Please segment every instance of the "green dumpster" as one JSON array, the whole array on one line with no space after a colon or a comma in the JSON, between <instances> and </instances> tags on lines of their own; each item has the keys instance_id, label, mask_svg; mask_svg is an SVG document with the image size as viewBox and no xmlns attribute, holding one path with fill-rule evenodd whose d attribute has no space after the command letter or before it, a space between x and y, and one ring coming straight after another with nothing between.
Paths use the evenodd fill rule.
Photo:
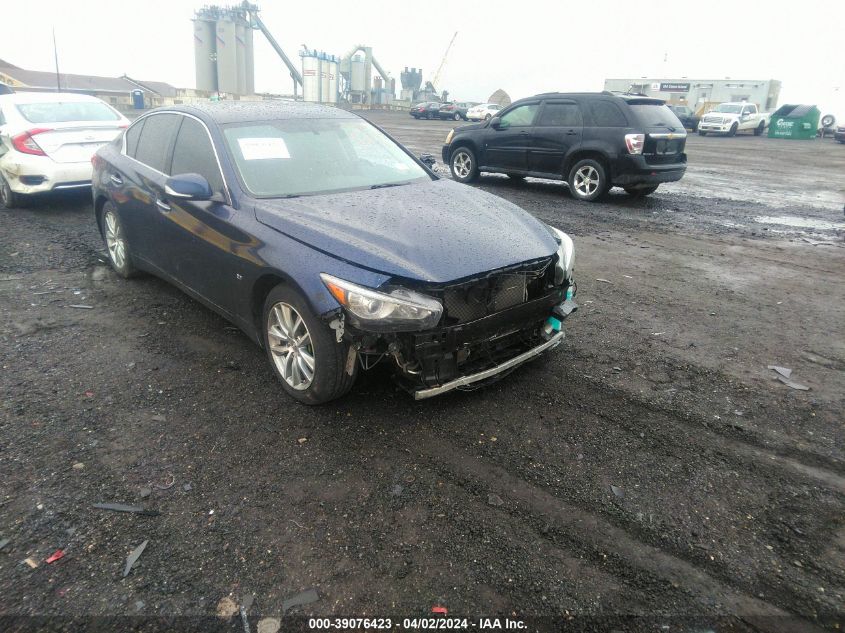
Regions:
<instances>
[{"instance_id":1,"label":"green dumpster","mask_svg":"<svg viewBox=\"0 0 845 633\"><path fill-rule=\"evenodd\" d=\"M771 117L768 135L771 138L814 139L817 135L820 112L815 105L783 105L774 112Z\"/></svg>"}]
</instances>

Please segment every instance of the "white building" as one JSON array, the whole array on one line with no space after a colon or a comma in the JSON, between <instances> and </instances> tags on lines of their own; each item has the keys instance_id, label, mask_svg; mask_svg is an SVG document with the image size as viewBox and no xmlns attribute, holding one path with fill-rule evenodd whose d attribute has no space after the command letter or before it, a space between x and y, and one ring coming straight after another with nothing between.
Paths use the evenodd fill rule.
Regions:
<instances>
[{"instance_id":1,"label":"white building","mask_svg":"<svg viewBox=\"0 0 845 633\"><path fill-rule=\"evenodd\" d=\"M665 100L673 104L686 105L697 112L707 109L718 103L745 101L756 104L764 111L771 112L777 108L781 85L780 81L772 79L765 80L721 79L693 79L685 78L675 79L643 77L639 78L628 78L606 79L604 83L604 89L610 91L641 93Z\"/></svg>"}]
</instances>

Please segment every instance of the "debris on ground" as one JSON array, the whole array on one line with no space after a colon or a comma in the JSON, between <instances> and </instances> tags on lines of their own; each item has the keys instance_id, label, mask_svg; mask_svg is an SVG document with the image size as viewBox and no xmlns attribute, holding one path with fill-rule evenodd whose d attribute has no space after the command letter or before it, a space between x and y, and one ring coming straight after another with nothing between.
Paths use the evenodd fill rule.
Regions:
<instances>
[{"instance_id":1,"label":"debris on ground","mask_svg":"<svg viewBox=\"0 0 845 633\"><path fill-rule=\"evenodd\" d=\"M437 605L433 606L432 605L431 612L434 614L445 615L443 616L448 615L448 609L445 607Z\"/></svg>"},{"instance_id":2,"label":"debris on ground","mask_svg":"<svg viewBox=\"0 0 845 633\"><path fill-rule=\"evenodd\" d=\"M172 473L168 473L168 477L170 478L167 482L163 484L155 483L154 485L157 489L162 490L167 490L171 488L175 485L176 479Z\"/></svg>"},{"instance_id":3,"label":"debris on ground","mask_svg":"<svg viewBox=\"0 0 845 633\"><path fill-rule=\"evenodd\" d=\"M76 470L80 470L84 469L84 463L81 462L77 462L72 465L72 468Z\"/></svg>"},{"instance_id":4,"label":"debris on ground","mask_svg":"<svg viewBox=\"0 0 845 633\"><path fill-rule=\"evenodd\" d=\"M239 610L242 624L243 625L244 633L251 633L249 622L247 617L247 613L246 608L242 605Z\"/></svg>"},{"instance_id":5,"label":"debris on ground","mask_svg":"<svg viewBox=\"0 0 845 633\"><path fill-rule=\"evenodd\" d=\"M150 417L151 420L157 422L166 422L166 416L162 414L156 414Z\"/></svg>"},{"instance_id":6,"label":"debris on ground","mask_svg":"<svg viewBox=\"0 0 845 633\"><path fill-rule=\"evenodd\" d=\"M68 306L69 308L78 309L94 309L94 307L89 305L79 304L69 304Z\"/></svg>"},{"instance_id":7,"label":"debris on ground","mask_svg":"<svg viewBox=\"0 0 845 633\"><path fill-rule=\"evenodd\" d=\"M65 555L64 551L58 548L52 555L45 559L45 563L50 564L64 557Z\"/></svg>"},{"instance_id":8,"label":"debris on ground","mask_svg":"<svg viewBox=\"0 0 845 633\"><path fill-rule=\"evenodd\" d=\"M150 540L144 540L136 549L131 552L127 558L125 567L123 573L123 577L127 577L130 572L135 563L136 563L147 546Z\"/></svg>"},{"instance_id":9,"label":"debris on ground","mask_svg":"<svg viewBox=\"0 0 845 633\"><path fill-rule=\"evenodd\" d=\"M488 496L488 504L496 507L504 505L504 500L499 496L495 494L491 493Z\"/></svg>"},{"instance_id":10,"label":"debris on ground","mask_svg":"<svg viewBox=\"0 0 845 633\"><path fill-rule=\"evenodd\" d=\"M143 508L139 506L134 506L117 503L96 503L92 505L94 508L119 512L134 513L149 516L159 516L160 512Z\"/></svg>"},{"instance_id":11,"label":"debris on ground","mask_svg":"<svg viewBox=\"0 0 845 633\"><path fill-rule=\"evenodd\" d=\"M774 365L769 365L766 367L770 370L773 370L782 376L789 379L792 373L792 369Z\"/></svg>"},{"instance_id":12,"label":"debris on ground","mask_svg":"<svg viewBox=\"0 0 845 633\"><path fill-rule=\"evenodd\" d=\"M299 606L310 604L319 600L319 594L312 588L298 594L290 598L283 601L282 606L283 612L287 612L290 609Z\"/></svg>"},{"instance_id":13,"label":"debris on ground","mask_svg":"<svg viewBox=\"0 0 845 633\"><path fill-rule=\"evenodd\" d=\"M2 551L11 541L7 538L5 539L0 540L0 551Z\"/></svg>"},{"instance_id":14,"label":"debris on ground","mask_svg":"<svg viewBox=\"0 0 845 633\"><path fill-rule=\"evenodd\" d=\"M230 597L226 596L219 601L216 608L216 616L222 619L228 619L238 612L238 608L234 601Z\"/></svg>"},{"instance_id":15,"label":"debris on ground","mask_svg":"<svg viewBox=\"0 0 845 633\"><path fill-rule=\"evenodd\" d=\"M611 484L610 488L614 495L619 498L624 498L625 494L624 490L621 488Z\"/></svg>"},{"instance_id":16,"label":"debris on ground","mask_svg":"<svg viewBox=\"0 0 845 633\"><path fill-rule=\"evenodd\" d=\"M34 559L30 557L22 561L25 563L31 568L34 569L38 567L38 562Z\"/></svg>"},{"instance_id":17,"label":"debris on ground","mask_svg":"<svg viewBox=\"0 0 845 633\"><path fill-rule=\"evenodd\" d=\"M190 492L192 489L192 485L189 483L187 483L183 485L182 488L184 492Z\"/></svg>"},{"instance_id":18,"label":"debris on ground","mask_svg":"<svg viewBox=\"0 0 845 633\"><path fill-rule=\"evenodd\" d=\"M299 444L303 444L307 442L307 438L303 437L301 438L299 438L298 441Z\"/></svg>"},{"instance_id":19,"label":"debris on ground","mask_svg":"<svg viewBox=\"0 0 845 633\"><path fill-rule=\"evenodd\" d=\"M267 617L260 620L257 625L257 633L279 633L281 626L281 621L277 618Z\"/></svg>"},{"instance_id":20,"label":"debris on ground","mask_svg":"<svg viewBox=\"0 0 845 633\"><path fill-rule=\"evenodd\" d=\"M142 487L140 490L140 497L142 498L146 498L150 496L152 491L151 488L147 487Z\"/></svg>"},{"instance_id":21,"label":"debris on ground","mask_svg":"<svg viewBox=\"0 0 845 633\"><path fill-rule=\"evenodd\" d=\"M613 283L609 280L602 278L596 278L596 281L599 282L604 283L611 284Z\"/></svg>"},{"instance_id":22,"label":"debris on ground","mask_svg":"<svg viewBox=\"0 0 845 633\"><path fill-rule=\"evenodd\" d=\"M793 389L798 390L807 391L811 389L809 387L791 380L779 375L777 378L783 383Z\"/></svg>"}]
</instances>

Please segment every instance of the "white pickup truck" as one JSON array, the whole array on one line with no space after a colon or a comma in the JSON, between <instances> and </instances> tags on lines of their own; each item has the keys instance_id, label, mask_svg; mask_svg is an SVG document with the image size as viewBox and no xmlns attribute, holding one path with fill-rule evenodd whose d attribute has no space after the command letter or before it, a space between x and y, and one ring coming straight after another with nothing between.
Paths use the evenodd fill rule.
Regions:
<instances>
[{"instance_id":1,"label":"white pickup truck","mask_svg":"<svg viewBox=\"0 0 845 633\"><path fill-rule=\"evenodd\" d=\"M770 113L762 113L758 111L757 105L744 102L736 102L734 103L722 103L702 117L698 129L699 135L704 136L709 133L716 133L734 136L738 131L751 130L757 136L762 135L770 121Z\"/></svg>"}]
</instances>

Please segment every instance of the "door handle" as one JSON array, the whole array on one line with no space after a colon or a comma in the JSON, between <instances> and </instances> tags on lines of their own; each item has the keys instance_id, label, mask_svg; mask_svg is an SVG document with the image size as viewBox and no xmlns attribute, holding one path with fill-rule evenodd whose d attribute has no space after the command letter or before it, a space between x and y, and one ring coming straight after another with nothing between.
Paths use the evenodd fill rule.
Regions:
<instances>
[{"instance_id":1,"label":"door handle","mask_svg":"<svg viewBox=\"0 0 845 633\"><path fill-rule=\"evenodd\" d=\"M122 185L123 181L119 176L115 174L111 174L109 177L112 183L116 185Z\"/></svg>"},{"instance_id":2,"label":"door handle","mask_svg":"<svg viewBox=\"0 0 845 633\"><path fill-rule=\"evenodd\" d=\"M569 135L577 135L577 132L573 130L569 130L564 134Z\"/></svg>"},{"instance_id":3,"label":"door handle","mask_svg":"<svg viewBox=\"0 0 845 633\"><path fill-rule=\"evenodd\" d=\"M521 135L525 136L529 135L529 132L525 131L521 131L520 134Z\"/></svg>"},{"instance_id":4,"label":"door handle","mask_svg":"<svg viewBox=\"0 0 845 633\"><path fill-rule=\"evenodd\" d=\"M159 199L156 199L156 206L162 211L166 213L170 212L171 210L171 206Z\"/></svg>"}]
</instances>

